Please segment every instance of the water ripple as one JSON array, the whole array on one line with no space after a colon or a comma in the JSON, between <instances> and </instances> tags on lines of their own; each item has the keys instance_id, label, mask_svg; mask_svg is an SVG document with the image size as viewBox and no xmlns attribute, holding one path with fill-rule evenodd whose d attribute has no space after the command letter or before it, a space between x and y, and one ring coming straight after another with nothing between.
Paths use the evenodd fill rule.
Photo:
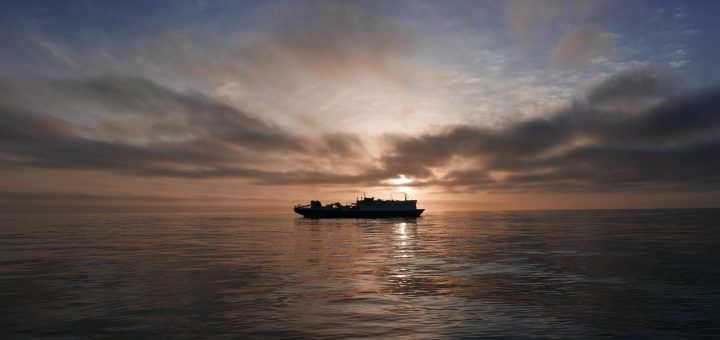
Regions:
<instances>
[{"instance_id":1,"label":"water ripple","mask_svg":"<svg viewBox=\"0 0 720 340\"><path fill-rule=\"evenodd\" d=\"M621 210L615 211L497 212L477 213L431 213L416 220L307 220L288 215L61 215L0 217L0 326L4 335L32 337L268 337L291 338L397 337L426 338L489 337L639 337L704 338L720 336L720 260L720 210Z\"/></svg>"}]
</instances>

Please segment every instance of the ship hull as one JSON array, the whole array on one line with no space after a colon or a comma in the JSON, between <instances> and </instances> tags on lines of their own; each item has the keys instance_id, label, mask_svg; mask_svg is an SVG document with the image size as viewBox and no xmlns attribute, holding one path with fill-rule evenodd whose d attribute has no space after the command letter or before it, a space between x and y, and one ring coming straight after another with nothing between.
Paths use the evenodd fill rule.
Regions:
<instances>
[{"instance_id":1,"label":"ship hull","mask_svg":"<svg viewBox=\"0 0 720 340\"><path fill-rule=\"evenodd\" d=\"M294 211L306 218L391 218L414 217L418 217L423 213L425 209L405 210L385 210L381 211L355 210L330 210L306 208L295 208Z\"/></svg>"}]
</instances>

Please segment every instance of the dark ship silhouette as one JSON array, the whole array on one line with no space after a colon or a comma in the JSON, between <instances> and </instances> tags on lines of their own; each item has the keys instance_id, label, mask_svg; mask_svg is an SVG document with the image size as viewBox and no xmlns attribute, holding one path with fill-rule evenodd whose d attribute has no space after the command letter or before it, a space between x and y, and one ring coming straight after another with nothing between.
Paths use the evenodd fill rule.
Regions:
<instances>
[{"instance_id":1,"label":"dark ship silhouette","mask_svg":"<svg viewBox=\"0 0 720 340\"><path fill-rule=\"evenodd\" d=\"M408 200L406 194L404 200L388 200L376 199L373 197L366 197L358 198L354 204L349 204L343 205L338 202L323 206L321 202L317 200L313 200L309 205L303 205L299 204L294 207L295 212L307 218L384 218L407 217L418 217L423 213L425 209L417 209L417 200Z\"/></svg>"}]
</instances>

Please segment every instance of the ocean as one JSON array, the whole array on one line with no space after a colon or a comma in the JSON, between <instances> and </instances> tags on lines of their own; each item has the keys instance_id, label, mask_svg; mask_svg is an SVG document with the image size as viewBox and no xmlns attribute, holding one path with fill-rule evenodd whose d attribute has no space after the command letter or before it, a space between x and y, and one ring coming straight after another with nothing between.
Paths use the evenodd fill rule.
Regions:
<instances>
[{"instance_id":1,"label":"ocean","mask_svg":"<svg viewBox=\"0 0 720 340\"><path fill-rule=\"evenodd\" d=\"M288 214L108 214L0 215L0 337L5 338L280 338L325 339L358 337L381 338L720 338L720 209L698 210L620 210L472 212L428 212L418 219L310 220Z\"/></svg>"}]
</instances>

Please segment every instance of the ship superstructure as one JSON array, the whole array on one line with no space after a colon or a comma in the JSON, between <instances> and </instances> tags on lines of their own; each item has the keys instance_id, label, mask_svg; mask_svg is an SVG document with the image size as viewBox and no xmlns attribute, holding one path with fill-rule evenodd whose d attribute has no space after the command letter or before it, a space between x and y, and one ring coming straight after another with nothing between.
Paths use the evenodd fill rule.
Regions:
<instances>
[{"instance_id":1,"label":"ship superstructure","mask_svg":"<svg viewBox=\"0 0 720 340\"><path fill-rule=\"evenodd\" d=\"M406 195L404 200L388 200L376 199L373 197L366 197L358 198L355 203L347 204L343 205L338 202L324 205L318 200L314 200L308 205L297 205L293 208L295 212L309 218L375 218L398 217L417 217L421 215L425 209L417 209L417 200L408 200Z\"/></svg>"}]
</instances>

